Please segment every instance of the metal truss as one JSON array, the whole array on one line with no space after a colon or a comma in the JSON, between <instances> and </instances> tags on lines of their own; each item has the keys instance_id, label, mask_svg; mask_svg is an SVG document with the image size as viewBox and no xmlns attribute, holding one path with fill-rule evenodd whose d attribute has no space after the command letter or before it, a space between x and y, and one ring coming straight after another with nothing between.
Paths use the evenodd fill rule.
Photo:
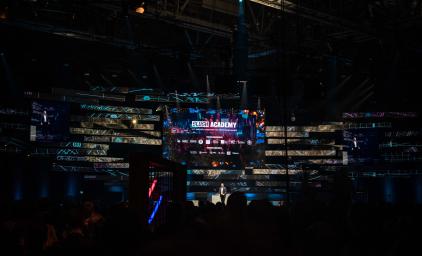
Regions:
<instances>
[{"instance_id":1,"label":"metal truss","mask_svg":"<svg viewBox=\"0 0 422 256\"><path fill-rule=\"evenodd\" d=\"M366 41L375 39L374 32L367 29L363 29L353 22L350 21L313 8L306 7L305 5L299 5L293 1L283 0L250 0L250 1L282 11L291 14L297 15L303 18L323 24L331 26L337 28L341 28L341 32L337 32L330 34L330 37L337 38L344 38L344 36L352 37L356 40L361 41Z\"/></svg>"},{"instance_id":2,"label":"metal truss","mask_svg":"<svg viewBox=\"0 0 422 256\"><path fill-rule=\"evenodd\" d=\"M191 56L201 55L201 51L218 37L232 40L234 29L238 13L238 2L221 0L174 0L146 1L145 13L139 15L133 8L123 11L121 1L91 1L81 4L76 2L71 4L72 8L65 8L59 4L43 6L41 2L36 4L29 4L33 15L32 19L18 18L1 23L16 26L22 26L32 29L39 30L63 36L93 41L101 41L134 49L140 47L155 49L153 45L144 45L140 42L136 42L132 26L140 19L150 19L173 25L182 28L187 41L192 48ZM274 26L284 13L310 21L310 26L319 25L326 25L330 28L326 31L329 39L350 39L356 42L365 42L376 38L374 24L369 23L365 25L359 24L353 20L340 17L338 10L324 8L322 3L315 4L316 1L274 0L249 0L244 3L247 24L249 28L251 45L254 44L258 53L264 49L272 49L270 41L277 30ZM85 10L103 12L104 17L121 16L124 29L119 28L120 37L115 37L111 40L106 36L87 30L87 27L78 29L64 26L50 25L46 22L42 23L42 13L52 15L72 17L76 19L86 16ZM414 0L404 8L399 8L401 14L390 22L392 27L400 24L406 26L422 16L422 0ZM388 12L399 7L401 1L384 0L369 2L358 11L367 13L370 19L376 11ZM344 8L344 4L351 5L352 0L342 0L337 3L328 1L330 6L339 6L338 9ZM161 46L158 50L164 54L165 50ZM123 30L128 32L122 35ZM310 42L315 39L306 39Z\"/></svg>"},{"instance_id":3,"label":"metal truss","mask_svg":"<svg viewBox=\"0 0 422 256\"><path fill-rule=\"evenodd\" d=\"M1 136L0 139L0 144L1 142L2 146L0 146L0 152L9 152L18 153L23 152L25 151L27 146L26 143L19 139L18 139L11 137L5 137Z\"/></svg>"}]
</instances>

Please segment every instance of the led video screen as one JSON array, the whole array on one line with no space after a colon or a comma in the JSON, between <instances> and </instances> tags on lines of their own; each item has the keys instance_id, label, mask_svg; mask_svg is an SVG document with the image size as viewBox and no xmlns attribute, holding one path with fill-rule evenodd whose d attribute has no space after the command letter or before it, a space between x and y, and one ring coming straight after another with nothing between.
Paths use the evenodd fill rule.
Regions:
<instances>
[{"instance_id":1,"label":"led video screen","mask_svg":"<svg viewBox=\"0 0 422 256\"><path fill-rule=\"evenodd\" d=\"M344 143L346 149L348 153L348 161L350 164L369 163L374 163L380 160L379 143L380 145L379 130L377 129L348 129L343 131L343 135Z\"/></svg>"},{"instance_id":2,"label":"led video screen","mask_svg":"<svg viewBox=\"0 0 422 256\"><path fill-rule=\"evenodd\" d=\"M69 135L69 105L65 103L56 102L40 101L33 101L32 104L30 139L32 141L48 142L51 141L59 141L66 140Z\"/></svg>"},{"instance_id":3,"label":"led video screen","mask_svg":"<svg viewBox=\"0 0 422 256\"><path fill-rule=\"evenodd\" d=\"M263 164L265 156L265 116L263 111L237 110L223 110L188 108L184 109L174 108L168 111L164 120L164 124L163 153L166 158L185 164L190 167L232 167L259 166Z\"/></svg>"}]
</instances>

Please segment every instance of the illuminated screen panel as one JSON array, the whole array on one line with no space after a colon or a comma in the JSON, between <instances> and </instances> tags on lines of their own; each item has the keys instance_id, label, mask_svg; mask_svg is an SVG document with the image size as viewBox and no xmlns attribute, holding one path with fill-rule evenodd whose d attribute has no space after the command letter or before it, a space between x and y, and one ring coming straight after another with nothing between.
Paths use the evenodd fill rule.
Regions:
<instances>
[{"instance_id":1,"label":"illuminated screen panel","mask_svg":"<svg viewBox=\"0 0 422 256\"><path fill-rule=\"evenodd\" d=\"M152 109L138 108L129 107L117 106L100 105L86 104L81 104L80 107L83 110L95 111L110 112L122 113L133 114L152 114Z\"/></svg>"},{"instance_id":2,"label":"illuminated screen panel","mask_svg":"<svg viewBox=\"0 0 422 256\"><path fill-rule=\"evenodd\" d=\"M373 118L412 118L417 117L417 113L415 112L353 112L349 113L343 113L342 117L345 119L354 119Z\"/></svg>"},{"instance_id":3,"label":"illuminated screen panel","mask_svg":"<svg viewBox=\"0 0 422 256\"><path fill-rule=\"evenodd\" d=\"M56 160L60 161L64 161L83 162L92 162L107 163L120 162L124 161L124 158L112 157L107 157L87 156L64 156L58 155L57 157L56 155Z\"/></svg>"},{"instance_id":4,"label":"illuminated screen panel","mask_svg":"<svg viewBox=\"0 0 422 256\"><path fill-rule=\"evenodd\" d=\"M94 168L111 168L124 169L128 169L129 167L129 163L107 163L101 162L103 163L94 163Z\"/></svg>"},{"instance_id":5,"label":"illuminated screen panel","mask_svg":"<svg viewBox=\"0 0 422 256\"><path fill-rule=\"evenodd\" d=\"M111 137L111 142L114 143L133 144L153 145L161 145L162 142L161 139L153 139L141 137Z\"/></svg>"},{"instance_id":6,"label":"illuminated screen panel","mask_svg":"<svg viewBox=\"0 0 422 256\"><path fill-rule=\"evenodd\" d=\"M84 116L80 115L75 115L71 116L71 121L76 122L107 122L110 120L133 120L144 121L159 122L160 120L160 116L158 115L152 115L132 114L112 113L108 113L96 112L94 113L88 113L88 114Z\"/></svg>"},{"instance_id":7,"label":"illuminated screen panel","mask_svg":"<svg viewBox=\"0 0 422 256\"><path fill-rule=\"evenodd\" d=\"M62 142L57 144L58 147L69 148L77 148L94 149L109 150L109 145L105 144L88 143L84 143L76 141L72 141L74 142Z\"/></svg>"},{"instance_id":8,"label":"illuminated screen panel","mask_svg":"<svg viewBox=\"0 0 422 256\"><path fill-rule=\"evenodd\" d=\"M309 132L287 132L287 136L288 138L297 137L309 137ZM284 137L284 132L275 131L277 132L269 131L267 131L266 133L266 137L273 137L277 138L280 137Z\"/></svg>"},{"instance_id":9,"label":"illuminated screen panel","mask_svg":"<svg viewBox=\"0 0 422 256\"><path fill-rule=\"evenodd\" d=\"M100 129L80 128L76 128L72 127L69 129L71 134L87 135L102 136L102 135L109 136L129 137L133 136L137 134L146 134L150 135L154 137L161 137L161 132L157 131L138 131L134 132L129 130L118 131L110 129Z\"/></svg>"},{"instance_id":10,"label":"illuminated screen panel","mask_svg":"<svg viewBox=\"0 0 422 256\"><path fill-rule=\"evenodd\" d=\"M344 123L343 140L344 147L346 151L342 154L346 156L345 161L347 164L372 165L370 169L376 169L383 165L397 164L406 162L408 164L407 168L413 168L413 164L419 165L419 163L422 159L420 148L422 143L420 124L420 120L417 113L411 112L368 112L366 113L344 113L343 118L349 120Z\"/></svg>"},{"instance_id":11,"label":"illuminated screen panel","mask_svg":"<svg viewBox=\"0 0 422 256\"><path fill-rule=\"evenodd\" d=\"M131 122L127 121L127 123L125 123L120 120L106 120L108 121L98 122L80 122L80 126L83 128L89 128L100 127L110 129L126 129L145 130L154 130L154 124L138 124Z\"/></svg>"},{"instance_id":12,"label":"illuminated screen panel","mask_svg":"<svg viewBox=\"0 0 422 256\"><path fill-rule=\"evenodd\" d=\"M390 130L379 128L373 129L348 129L343 132L344 143L347 151L347 159L349 164L373 164L397 162L418 162L422 160L422 157L419 149L422 144L422 140L416 131L410 131ZM392 128L396 130L401 128Z\"/></svg>"},{"instance_id":13,"label":"illuminated screen panel","mask_svg":"<svg viewBox=\"0 0 422 256\"><path fill-rule=\"evenodd\" d=\"M297 157L301 156L302 157L308 157L327 156L336 156L336 150L288 150L288 156ZM272 157L275 156L285 156L286 152L283 150L268 150L265 152L266 156Z\"/></svg>"},{"instance_id":14,"label":"illuminated screen panel","mask_svg":"<svg viewBox=\"0 0 422 256\"><path fill-rule=\"evenodd\" d=\"M232 175L235 174L240 175L244 175L246 171L242 170L224 170L210 169L204 170L206 169L194 169L192 170L188 170L187 173L189 175L201 175L212 176L214 177L219 176L223 174L228 174Z\"/></svg>"},{"instance_id":15,"label":"illuminated screen panel","mask_svg":"<svg viewBox=\"0 0 422 256\"><path fill-rule=\"evenodd\" d=\"M328 124L317 125L311 126L287 126L287 132L334 132L343 128L343 123L339 122L332 122ZM284 132L284 126L267 126L266 129L267 132ZM284 134L280 135L284 137Z\"/></svg>"},{"instance_id":16,"label":"illuminated screen panel","mask_svg":"<svg viewBox=\"0 0 422 256\"><path fill-rule=\"evenodd\" d=\"M343 136L345 148L347 152L349 164L362 163L370 163L378 161L380 156L379 154L379 150L380 138L379 129L349 129L343 131Z\"/></svg>"},{"instance_id":17,"label":"illuminated screen panel","mask_svg":"<svg viewBox=\"0 0 422 256\"><path fill-rule=\"evenodd\" d=\"M259 166L263 164L265 157L265 133L264 112L244 110L240 111L230 110L220 110L191 108L183 109L177 109L175 108L170 110L164 122L163 154L166 158L186 164L191 167L230 167L232 168L250 166Z\"/></svg>"},{"instance_id":18,"label":"illuminated screen panel","mask_svg":"<svg viewBox=\"0 0 422 256\"><path fill-rule=\"evenodd\" d=\"M89 149L61 148L48 148L38 147L33 150L32 154L35 155L61 155L66 156L79 155L100 156L106 156L107 154L107 150L97 149Z\"/></svg>"},{"instance_id":19,"label":"illuminated screen panel","mask_svg":"<svg viewBox=\"0 0 422 256\"><path fill-rule=\"evenodd\" d=\"M30 141L39 141L43 142L56 141L61 141L66 140L69 136L69 132L68 128L69 122L69 105L66 103L57 102L41 101L33 101L32 104L31 125L30 132Z\"/></svg>"}]
</instances>

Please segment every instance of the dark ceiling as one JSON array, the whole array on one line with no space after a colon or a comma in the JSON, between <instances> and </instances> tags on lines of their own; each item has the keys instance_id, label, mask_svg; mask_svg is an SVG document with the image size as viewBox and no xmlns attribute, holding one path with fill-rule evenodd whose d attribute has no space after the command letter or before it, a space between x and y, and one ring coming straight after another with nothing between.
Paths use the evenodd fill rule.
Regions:
<instances>
[{"instance_id":1,"label":"dark ceiling","mask_svg":"<svg viewBox=\"0 0 422 256\"><path fill-rule=\"evenodd\" d=\"M21 90L28 88L47 90L52 87L85 88L93 84L137 87L156 87L168 92L175 91L206 91L205 81L208 74L212 90L217 93L237 93L239 89L234 83L233 68L236 33L238 26L238 2L222 0L96 1L48 0L15 0L0 4L0 49L4 54L0 80L6 91ZM363 0L307 0L285 1L256 0L244 2L244 9L249 38L248 45L248 92L252 100L261 95L270 105L281 101L283 93L287 91L290 107L296 111L310 113L335 108L334 112L374 110L415 110L419 109L418 85L422 84L422 43L421 39L422 11L421 0L383 0L379 1ZM144 2L145 14L134 12ZM274 8L263 4L272 4Z\"/></svg>"}]
</instances>

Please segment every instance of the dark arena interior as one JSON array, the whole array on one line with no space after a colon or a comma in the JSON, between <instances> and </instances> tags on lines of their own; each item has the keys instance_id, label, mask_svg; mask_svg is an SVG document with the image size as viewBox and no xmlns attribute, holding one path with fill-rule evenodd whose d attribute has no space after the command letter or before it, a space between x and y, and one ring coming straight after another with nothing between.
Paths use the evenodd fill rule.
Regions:
<instances>
[{"instance_id":1,"label":"dark arena interior","mask_svg":"<svg viewBox=\"0 0 422 256\"><path fill-rule=\"evenodd\" d=\"M114 255L197 255L376 256L421 255L422 179L422 134L421 112L422 58L422 0L0 0L0 255L45 256Z\"/></svg>"}]
</instances>

